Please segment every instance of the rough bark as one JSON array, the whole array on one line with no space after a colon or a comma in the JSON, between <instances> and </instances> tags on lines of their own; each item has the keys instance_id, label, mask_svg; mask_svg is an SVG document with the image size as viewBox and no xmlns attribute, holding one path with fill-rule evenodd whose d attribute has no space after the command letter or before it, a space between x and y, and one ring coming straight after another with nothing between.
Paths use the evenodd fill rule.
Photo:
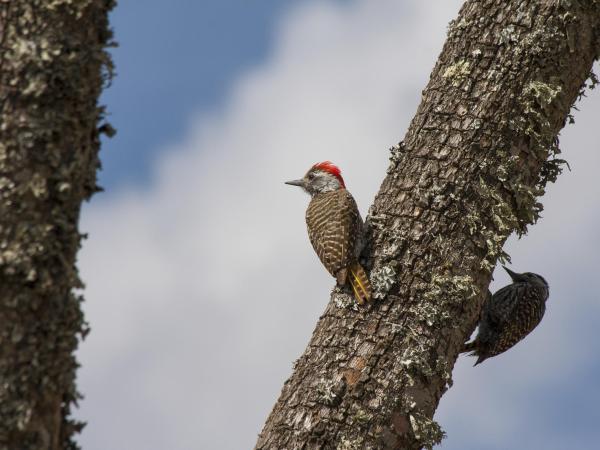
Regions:
<instances>
[{"instance_id":1,"label":"rough bark","mask_svg":"<svg viewBox=\"0 0 600 450\"><path fill-rule=\"evenodd\" d=\"M449 29L448 37L403 143L391 149L391 165L369 214L369 246L364 254L379 301L366 308L356 309L348 293L335 290L304 354L298 361L260 435L255 449L427 449L441 440L443 433L432 418L441 396L452 383L451 374L461 346L472 333L496 262L507 257L501 248L511 232L524 233L528 224L535 223L542 207L537 201L548 181L553 181L561 170L556 137L588 77L599 49L600 2L592 0L468 0Z\"/></svg>"},{"instance_id":2,"label":"rough bark","mask_svg":"<svg viewBox=\"0 0 600 450\"><path fill-rule=\"evenodd\" d=\"M12 450L77 448L71 437L82 426L69 418L71 406L78 398L75 382L76 363L74 352L86 328L80 308L81 297L77 291L81 286L74 262L81 238L77 226L81 202L96 191L96 171L98 167L99 133L111 131L108 125L98 126L103 119L103 109L97 105L97 99L110 72L110 61L105 49L111 38L107 16L113 5L113 0L0 0L0 388L0 449Z\"/></svg>"}]
</instances>

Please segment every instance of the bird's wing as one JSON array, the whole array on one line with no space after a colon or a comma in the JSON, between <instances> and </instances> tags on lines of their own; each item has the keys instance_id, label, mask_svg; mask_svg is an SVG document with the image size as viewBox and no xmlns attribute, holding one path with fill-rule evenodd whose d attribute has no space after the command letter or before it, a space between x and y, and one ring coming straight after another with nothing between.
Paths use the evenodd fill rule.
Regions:
<instances>
[{"instance_id":1,"label":"bird's wing","mask_svg":"<svg viewBox=\"0 0 600 450\"><path fill-rule=\"evenodd\" d=\"M320 194L313 197L307 211L306 218L310 240L319 258L327 270L334 276L342 268L346 267L356 259L354 253L360 220L360 216L355 202L351 195L344 189Z\"/></svg>"},{"instance_id":2,"label":"bird's wing","mask_svg":"<svg viewBox=\"0 0 600 450\"><path fill-rule=\"evenodd\" d=\"M497 326L502 325L510 321L511 316L516 307L518 300L523 294L524 285L520 283L513 283L502 288L488 298L488 304L484 306L486 317L485 317L491 326Z\"/></svg>"},{"instance_id":3,"label":"bird's wing","mask_svg":"<svg viewBox=\"0 0 600 450\"><path fill-rule=\"evenodd\" d=\"M510 322L520 324L520 330L526 330L526 335L537 326L543 318L545 311L545 301L547 298L547 290L535 285L527 283L523 283L520 288L519 296L520 300L511 312Z\"/></svg>"}]
</instances>

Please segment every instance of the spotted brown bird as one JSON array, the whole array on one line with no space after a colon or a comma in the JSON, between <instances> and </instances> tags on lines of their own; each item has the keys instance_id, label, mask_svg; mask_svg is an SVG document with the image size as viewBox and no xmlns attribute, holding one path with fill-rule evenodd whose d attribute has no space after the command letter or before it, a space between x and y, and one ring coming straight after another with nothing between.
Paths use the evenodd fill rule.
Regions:
<instances>
[{"instance_id":1,"label":"spotted brown bird","mask_svg":"<svg viewBox=\"0 0 600 450\"><path fill-rule=\"evenodd\" d=\"M285 183L301 187L312 197L306 212L306 221L310 241L320 260L331 275L335 277L339 285L351 284L356 300L361 304L371 299L371 286L367 275L358 260L363 240L363 223L354 198L346 188L339 168L329 161L314 164L303 178Z\"/></svg>"},{"instance_id":2,"label":"spotted brown bird","mask_svg":"<svg viewBox=\"0 0 600 450\"><path fill-rule=\"evenodd\" d=\"M483 306L477 336L472 342L465 344L462 352L472 352L471 356L478 356L475 366L488 358L505 352L527 336L541 321L545 312L546 301L549 295L549 285L543 277L534 273L516 273L507 268L503 267L511 277L513 283L502 288L493 295L489 295Z\"/></svg>"}]
</instances>

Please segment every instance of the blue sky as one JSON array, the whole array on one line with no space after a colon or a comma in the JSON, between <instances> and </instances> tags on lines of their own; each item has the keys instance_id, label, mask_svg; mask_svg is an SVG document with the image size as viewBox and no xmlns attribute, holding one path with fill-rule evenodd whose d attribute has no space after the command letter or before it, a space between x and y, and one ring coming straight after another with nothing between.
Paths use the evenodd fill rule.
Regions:
<instances>
[{"instance_id":1,"label":"blue sky","mask_svg":"<svg viewBox=\"0 0 600 450\"><path fill-rule=\"evenodd\" d=\"M331 159L340 165L364 217L388 165L388 148L403 137L445 38L447 24L458 12L461 0L299 1L154 1L121 3L111 17L120 47L114 51L118 77L103 97L119 134L103 145L101 183L106 189L83 208L81 227L89 236L78 258L86 288L85 312L93 330L80 349L79 385L85 396L77 415L89 422L80 439L85 450L211 449L232 450L251 447L295 360L304 349L334 283L319 264L308 242L303 218L308 199L281 182L301 175L314 161ZM448 450L564 449L595 448L600 391L595 386L600 376L600 345L594 330L600 310L595 292L600 219L600 189L596 179L600 156L595 129L600 111L600 99L594 91L579 106L575 124L566 128L560 142L573 170L563 175L544 198L544 218L521 240L511 239L507 247L517 271L535 271L549 279L551 291L546 318L534 333L514 349L473 369L471 359L460 357L454 370L454 386L443 398L436 417L448 434L441 448ZM508 282L506 274L497 273L493 290Z\"/></svg>"},{"instance_id":2,"label":"blue sky","mask_svg":"<svg viewBox=\"0 0 600 450\"><path fill-rule=\"evenodd\" d=\"M108 106L112 121L119 133L118 138L104 142L102 158L104 169L100 174L101 184L108 188L131 182L148 182L153 158L158 151L182 135L192 115L219 108L231 85L240 74L264 60L270 50L276 20L285 9L299 0L263 0L256 2L240 0L176 0L167 3L159 0L148 0L143 2L121 1L110 17L119 46L112 52L118 75L110 88L105 91L102 100Z\"/></svg>"}]
</instances>

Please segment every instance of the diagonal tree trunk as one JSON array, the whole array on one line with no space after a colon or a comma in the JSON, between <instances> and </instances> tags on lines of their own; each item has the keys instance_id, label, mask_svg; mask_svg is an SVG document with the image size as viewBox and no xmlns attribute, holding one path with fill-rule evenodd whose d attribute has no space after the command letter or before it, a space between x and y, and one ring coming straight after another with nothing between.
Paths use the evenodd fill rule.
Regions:
<instances>
[{"instance_id":1,"label":"diagonal tree trunk","mask_svg":"<svg viewBox=\"0 0 600 450\"><path fill-rule=\"evenodd\" d=\"M259 437L256 449L427 449L441 440L443 433L432 418L442 394L452 384L451 373L460 348L473 330L496 262L507 257L501 248L511 232L524 233L528 224L536 222L542 207L536 200L561 171L556 138L587 79L600 48L600 2L596 0L468 0L450 27L446 42L403 143L391 149L391 165L369 214L369 246L364 253L379 301L366 308L356 309L350 296L336 289L305 351L297 363Z\"/></svg>"},{"instance_id":2,"label":"diagonal tree trunk","mask_svg":"<svg viewBox=\"0 0 600 450\"><path fill-rule=\"evenodd\" d=\"M106 123L98 130L98 124L103 118L103 109L97 106L97 99L112 67L105 49L111 38L107 16L114 0L3 0L0 6L0 450L52 450L76 448L71 437L82 426L69 418L71 406L78 398L75 382L76 363L74 352L86 328L80 308L81 298L74 289L81 288L74 259L82 238L77 227L81 202L96 191L96 170L98 166L99 133L112 130Z\"/></svg>"}]
</instances>

